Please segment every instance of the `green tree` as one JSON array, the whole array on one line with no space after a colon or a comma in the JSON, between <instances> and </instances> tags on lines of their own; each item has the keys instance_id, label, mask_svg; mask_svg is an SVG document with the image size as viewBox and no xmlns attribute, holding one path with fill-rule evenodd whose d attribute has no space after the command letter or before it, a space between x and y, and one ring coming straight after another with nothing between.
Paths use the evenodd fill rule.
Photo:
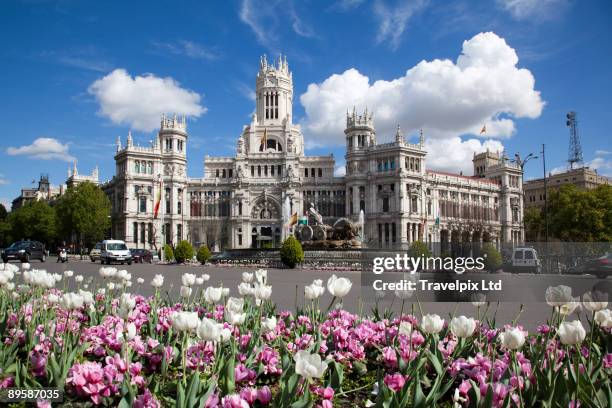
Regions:
<instances>
[{"instance_id":1,"label":"green tree","mask_svg":"<svg viewBox=\"0 0 612 408\"><path fill-rule=\"evenodd\" d=\"M7 219L8 215L8 213L6 207L2 204L0 202L0 221L3 221Z\"/></svg>"},{"instance_id":2,"label":"green tree","mask_svg":"<svg viewBox=\"0 0 612 408\"><path fill-rule=\"evenodd\" d=\"M431 253L428 247L424 242L420 241L414 241L410 246L408 251L408 255L413 258L422 257L422 256L426 257L430 257Z\"/></svg>"},{"instance_id":3,"label":"green tree","mask_svg":"<svg viewBox=\"0 0 612 408\"><path fill-rule=\"evenodd\" d=\"M164 257L166 262L171 262L174 258L174 252L172 246L171 246L168 244L167 243L164 247Z\"/></svg>"},{"instance_id":4,"label":"green tree","mask_svg":"<svg viewBox=\"0 0 612 408\"><path fill-rule=\"evenodd\" d=\"M57 213L60 226L60 233L66 238L70 239L74 238L78 241L82 241L86 246L90 246L96 242L103 239L107 230L110 228L111 221L109 217L111 208L111 202L101 188L90 182L85 182L67 190L66 194L60 197L57 204Z\"/></svg>"},{"instance_id":5,"label":"green tree","mask_svg":"<svg viewBox=\"0 0 612 408\"><path fill-rule=\"evenodd\" d=\"M30 239L40 241L48 245L56 240L57 236L57 226L55 210L45 201L30 201L20 208L10 213L8 220L10 227L10 234L13 239Z\"/></svg>"},{"instance_id":6,"label":"green tree","mask_svg":"<svg viewBox=\"0 0 612 408\"><path fill-rule=\"evenodd\" d=\"M580 190L574 185L563 185L558 190L549 192L548 213L550 235L562 241L579 242L612 242L612 186L603 185L591 190Z\"/></svg>"},{"instance_id":7,"label":"green tree","mask_svg":"<svg viewBox=\"0 0 612 408\"><path fill-rule=\"evenodd\" d=\"M304 253L301 245L299 241L291 234L283 243L280 250L280 256L281 260L284 264L290 268L295 268L296 265L304 261Z\"/></svg>"},{"instance_id":8,"label":"green tree","mask_svg":"<svg viewBox=\"0 0 612 408\"><path fill-rule=\"evenodd\" d=\"M543 215L541 210L536 207L530 207L525 209L523 219L525 230L526 240L533 242L539 241L543 237L545 228Z\"/></svg>"},{"instance_id":9,"label":"green tree","mask_svg":"<svg viewBox=\"0 0 612 408\"><path fill-rule=\"evenodd\" d=\"M501 267L502 263L502 258L501 254L492 243L486 241L483 245L481 252L481 256L485 258L485 262L484 260L486 270L492 272L497 270Z\"/></svg>"},{"instance_id":10,"label":"green tree","mask_svg":"<svg viewBox=\"0 0 612 408\"><path fill-rule=\"evenodd\" d=\"M181 240L177 245L174 251L174 258L178 263L182 263L186 261L190 261L194 255L194 250L191 244L185 240Z\"/></svg>"},{"instance_id":11,"label":"green tree","mask_svg":"<svg viewBox=\"0 0 612 408\"><path fill-rule=\"evenodd\" d=\"M211 257L211 253L209 249L206 245L202 245L199 249L197 253L197 259L201 264L205 264Z\"/></svg>"}]
</instances>

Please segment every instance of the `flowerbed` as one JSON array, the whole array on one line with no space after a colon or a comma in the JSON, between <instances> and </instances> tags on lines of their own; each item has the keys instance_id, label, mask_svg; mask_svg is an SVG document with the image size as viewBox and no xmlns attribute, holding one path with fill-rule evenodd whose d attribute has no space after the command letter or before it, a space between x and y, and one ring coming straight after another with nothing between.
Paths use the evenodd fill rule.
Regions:
<instances>
[{"instance_id":1,"label":"flowerbed","mask_svg":"<svg viewBox=\"0 0 612 408\"><path fill-rule=\"evenodd\" d=\"M351 314L338 307L352 288L349 279L332 276L327 282L317 281L303 289L308 305L295 313L275 310L265 269L245 274L237 289L207 286L208 275L183 274L180 301L174 302L162 295L163 277L157 274L150 283L157 291L150 298L124 292L133 284L129 273L111 268L100 268L103 287L95 288L68 270L63 276L8 264L0 266L0 388L28 388L55 387L65 391L64 404L75 406L163 407L313 407L378 406L382 407L489 406L612 407L611 375L612 371L611 336L612 316L600 294L585 294L580 303L566 287L548 288L547 300L551 306L551 319L531 334L517 324L496 328L494 321L479 321L480 310L488 306L478 304L477 317L451 316L447 319L427 314L394 316L390 311L373 310L370 317ZM578 319L570 322L569 315L577 312L581 306L590 324L585 329ZM327 292L332 296L327 311L318 303ZM65 292L67 281L75 280L78 292ZM39 401L38 406L50 406L49 402Z\"/></svg>"}]
</instances>

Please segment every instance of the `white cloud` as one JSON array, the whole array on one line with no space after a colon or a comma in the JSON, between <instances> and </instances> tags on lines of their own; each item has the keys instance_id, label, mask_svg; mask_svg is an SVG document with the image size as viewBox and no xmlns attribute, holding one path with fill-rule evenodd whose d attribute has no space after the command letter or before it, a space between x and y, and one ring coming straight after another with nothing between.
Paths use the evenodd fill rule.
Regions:
<instances>
[{"instance_id":1,"label":"white cloud","mask_svg":"<svg viewBox=\"0 0 612 408\"><path fill-rule=\"evenodd\" d=\"M9 199L5 197L0 197L0 204L4 205L4 206L7 211L10 211L11 209L12 204L12 200Z\"/></svg>"},{"instance_id":2,"label":"white cloud","mask_svg":"<svg viewBox=\"0 0 612 408\"><path fill-rule=\"evenodd\" d=\"M255 102L256 98L255 89L251 86L248 85L243 82L239 81L235 81L235 87L238 92L243 96L248 99Z\"/></svg>"},{"instance_id":3,"label":"white cloud","mask_svg":"<svg viewBox=\"0 0 612 408\"><path fill-rule=\"evenodd\" d=\"M335 167L334 172L334 176L337 177L344 177L346 174L346 167L343 163L343 165L339 165Z\"/></svg>"},{"instance_id":4,"label":"white cloud","mask_svg":"<svg viewBox=\"0 0 612 408\"><path fill-rule=\"evenodd\" d=\"M377 0L374 4L373 9L374 15L378 21L378 31L376 40L378 44L388 41L389 47L393 50L397 49L401 41L402 36L407 27L410 18L416 13L421 10L427 5L428 1L426 0L402 1L394 7L388 5L381 0Z\"/></svg>"},{"instance_id":5,"label":"white cloud","mask_svg":"<svg viewBox=\"0 0 612 408\"><path fill-rule=\"evenodd\" d=\"M193 41L182 40L174 43L152 41L152 43L158 52L185 56L193 59L214 60L221 58L218 53Z\"/></svg>"},{"instance_id":6,"label":"white cloud","mask_svg":"<svg viewBox=\"0 0 612 408\"><path fill-rule=\"evenodd\" d=\"M463 141L459 136L438 140L434 139L426 140L427 159L426 163L428 168L456 173L461 171L466 175L473 175L473 169L472 161L474 153L484 152L488 149L494 152L500 152L504 150L502 143L496 140L483 140L473 138Z\"/></svg>"},{"instance_id":7,"label":"white cloud","mask_svg":"<svg viewBox=\"0 0 612 408\"><path fill-rule=\"evenodd\" d=\"M76 160L73 156L69 154L69 148L68 144L63 144L54 138L41 137L36 139L32 144L19 147L11 147L7 148L7 154L12 156L23 155L32 158L46 160L61 160L69 162Z\"/></svg>"},{"instance_id":8,"label":"white cloud","mask_svg":"<svg viewBox=\"0 0 612 408\"><path fill-rule=\"evenodd\" d=\"M568 6L568 0L498 0L498 3L515 18L519 20L531 19L535 17L539 19L550 19L555 17Z\"/></svg>"},{"instance_id":9,"label":"white cloud","mask_svg":"<svg viewBox=\"0 0 612 408\"><path fill-rule=\"evenodd\" d=\"M3 174L0 174L0 185L6 185L10 183L4 176Z\"/></svg>"},{"instance_id":10,"label":"white cloud","mask_svg":"<svg viewBox=\"0 0 612 408\"><path fill-rule=\"evenodd\" d=\"M585 165L593 169L597 170L599 174L607 176L612 176L612 160L603 156L610 156L611 152L604 150L597 150L595 153L595 158L589 162L585 163Z\"/></svg>"},{"instance_id":11,"label":"white cloud","mask_svg":"<svg viewBox=\"0 0 612 408\"><path fill-rule=\"evenodd\" d=\"M278 37L277 30L279 25L284 25L289 21L292 29L298 36L310 38L315 36L314 30L303 20L297 11L292 0L279 0L275 1L263 0L242 0L239 12L239 17L241 21L251 28L255 35L258 42L263 46L273 49L277 47Z\"/></svg>"},{"instance_id":12,"label":"white cloud","mask_svg":"<svg viewBox=\"0 0 612 408\"><path fill-rule=\"evenodd\" d=\"M179 83L170 77L162 78L149 74L132 77L125 69L115 69L114 71L92 83L88 89L89 93L94 96L99 104L99 114L110 119L114 124L129 124L134 130L151 131L158 127L162 113L169 112L192 117L199 117L208 110L200 104L201 97L198 93L181 87Z\"/></svg>"},{"instance_id":13,"label":"white cloud","mask_svg":"<svg viewBox=\"0 0 612 408\"><path fill-rule=\"evenodd\" d=\"M423 129L427 140L437 140L447 142L460 135L470 134L478 136L482 126L486 124L486 138L508 138L515 132L514 118L536 118L540 115L544 105L539 92L534 89L535 79L529 70L517 67L518 59L516 52L493 32L479 34L464 42L462 53L455 62L447 60L422 61L406 71L404 76L389 80L379 80L373 83L354 67L340 74L334 74L320 83L310 84L300 99L306 114L301 123L310 144L316 146L344 144L345 111L355 106L362 110L366 105L373 112L379 142L392 140L397 124L401 124L407 135ZM475 141L468 143L462 147L477 148Z\"/></svg>"}]
</instances>

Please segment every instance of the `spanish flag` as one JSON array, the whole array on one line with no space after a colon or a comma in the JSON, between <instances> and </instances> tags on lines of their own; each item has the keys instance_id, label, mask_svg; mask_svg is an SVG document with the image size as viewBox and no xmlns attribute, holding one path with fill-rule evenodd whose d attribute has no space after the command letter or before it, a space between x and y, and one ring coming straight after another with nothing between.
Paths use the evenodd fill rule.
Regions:
<instances>
[{"instance_id":1,"label":"spanish flag","mask_svg":"<svg viewBox=\"0 0 612 408\"><path fill-rule=\"evenodd\" d=\"M267 128L264 128L264 132L260 140L260 144L263 146L263 151L265 152L267 148Z\"/></svg>"},{"instance_id":2,"label":"spanish flag","mask_svg":"<svg viewBox=\"0 0 612 408\"><path fill-rule=\"evenodd\" d=\"M162 181L160 179L159 188L157 194L157 196L154 208L154 219L158 219L157 218L159 211L161 200L162 185Z\"/></svg>"},{"instance_id":3,"label":"spanish flag","mask_svg":"<svg viewBox=\"0 0 612 408\"><path fill-rule=\"evenodd\" d=\"M295 212L288 221L286 225L287 227L291 227L297 223L298 221L298 216L297 212Z\"/></svg>"},{"instance_id":4,"label":"spanish flag","mask_svg":"<svg viewBox=\"0 0 612 408\"><path fill-rule=\"evenodd\" d=\"M483 126L480 132L481 135L486 133L486 125L483 125Z\"/></svg>"}]
</instances>

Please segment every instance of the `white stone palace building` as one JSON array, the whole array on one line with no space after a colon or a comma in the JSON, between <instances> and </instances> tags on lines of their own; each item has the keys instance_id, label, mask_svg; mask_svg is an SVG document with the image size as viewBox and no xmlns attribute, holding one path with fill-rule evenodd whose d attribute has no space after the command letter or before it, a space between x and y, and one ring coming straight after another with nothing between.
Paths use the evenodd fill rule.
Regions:
<instances>
[{"instance_id":1,"label":"white stone palace building","mask_svg":"<svg viewBox=\"0 0 612 408\"><path fill-rule=\"evenodd\" d=\"M238 139L234 157L205 156L203 178L187 177L188 132L185 118L162 117L158 136L150 147L135 146L129 133L125 146L117 139L116 173L112 180L103 186L113 203L111 237L125 240L130 247L157 248L163 232L165 243L176 243L185 238L197 246L205 244L215 250L275 246L281 242L284 224L282 206L288 197L292 214L304 215L312 202L326 222L333 223L338 217L346 217L356 221L362 209L365 215L365 241L370 248L406 248L416 240L432 243L441 242L444 248L451 243L471 242L518 243L523 241L523 207L522 172L519 166L498 153L488 151L474 156L474 176L467 176L427 170L423 134L417 144L407 143L399 128L393 142L378 144L372 112L357 114L354 109L346 118L346 176L334 177L335 160L333 156L306 156L300 127L293 123L292 108L294 98L292 76L285 58L271 64L263 57L256 80L256 111ZM154 219L154 205L161 190L161 204L158 217Z\"/></svg>"}]
</instances>

